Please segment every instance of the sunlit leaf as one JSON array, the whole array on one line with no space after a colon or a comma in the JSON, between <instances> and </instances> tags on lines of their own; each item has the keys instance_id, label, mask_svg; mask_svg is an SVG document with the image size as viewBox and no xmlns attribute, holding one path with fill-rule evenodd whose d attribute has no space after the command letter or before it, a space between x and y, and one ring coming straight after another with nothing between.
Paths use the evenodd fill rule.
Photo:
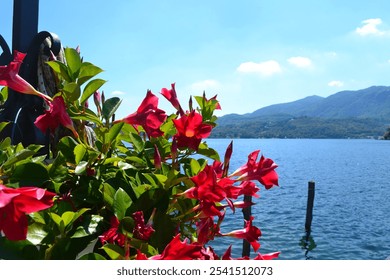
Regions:
<instances>
[{"instance_id":1,"label":"sunlit leaf","mask_svg":"<svg viewBox=\"0 0 390 280\"><path fill-rule=\"evenodd\" d=\"M75 163L78 164L79 164L82 159L83 159L85 154L86 154L87 150L84 144L79 144L75 147L74 151L75 159Z\"/></svg>"},{"instance_id":2,"label":"sunlit leaf","mask_svg":"<svg viewBox=\"0 0 390 280\"><path fill-rule=\"evenodd\" d=\"M89 97L103 85L106 81L101 79L95 79L91 81L85 86L85 87L82 95L80 101L80 103L84 103Z\"/></svg>"},{"instance_id":3,"label":"sunlit leaf","mask_svg":"<svg viewBox=\"0 0 390 280\"><path fill-rule=\"evenodd\" d=\"M35 245L39 245L41 242L48 234L44 229L44 225L39 223L32 223L28 228L27 236L27 240L31 242L31 243Z\"/></svg>"},{"instance_id":4,"label":"sunlit leaf","mask_svg":"<svg viewBox=\"0 0 390 280\"><path fill-rule=\"evenodd\" d=\"M103 70L100 68L91 63L87 62L83 62L80 69L80 73L77 81L79 85L81 85L90 79L102 72Z\"/></svg>"},{"instance_id":5,"label":"sunlit leaf","mask_svg":"<svg viewBox=\"0 0 390 280\"><path fill-rule=\"evenodd\" d=\"M124 249L118 246L119 245L109 244L105 244L102 248L110 258L114 260L119 259L123 256L124 256Z\"/></svg>"},{"instance_id":6,"label":"sunlit leaf","mask_svg":"<svg viewBox=\"0 0 390 280\"><path fill-rule=\"evenodd\" d=\"M75 169L75 173L76 175L80 175L84 173L86 170L88 164L89 163L85 161L81 161L76 167Z\"/></svg>"},{"instance_id":7,"label":"sunlit leaf","mask_svg":"<svg viewBox=\"0 0 390 280\"><path fill-rule=\"evenodd\" d=\"M76 79L79 73L81 65L81 61L80 54L73 48L69 48L69 47L64 49L65 56L66 60L70 73L71 77L72 75L73 80L77 80Z\"/></svg>"},{"instance_id":8,"label":"sunlit leaf","mask_svg":"<svg viewBox=\"0 0 390 280\"><path fill-rule=\"evenodd\" d=\"M121 188L119 188L116 192L114 196L113 206L114 212L117 218L120 220L124 218L126 211L130 206L131 204L131 199L127 193Z\"/></svg>"}]
</instances>

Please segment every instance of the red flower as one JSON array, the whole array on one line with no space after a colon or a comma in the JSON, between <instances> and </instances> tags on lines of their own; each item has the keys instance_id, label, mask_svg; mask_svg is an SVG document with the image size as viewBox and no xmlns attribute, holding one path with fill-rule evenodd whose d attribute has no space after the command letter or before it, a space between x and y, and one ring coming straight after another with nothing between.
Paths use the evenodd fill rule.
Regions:
<instances>
[{"instance_id":1,"label":"red flower","mask_svg":"<svg viewBox=\"0 0 390 280\"><path fill-rule=\"evenodd\" d=\"M184 115L179 119L173 120L175 126L177 130L175 137L177 141L178 148L185 148L187 147L197 151L200 143L203 138L207 138L210 134L212 129L212 125L202 123L204 122L201 115L195 111L191 111L188 115Z\"/></svg>"},{"instance_id":2,"label":"red flower","mask_svg":"<svg viewBox=\"0 0 390 280\"><path fill-rule=\"evenodd\" d=\"M0 185L0 232L2 231L9 240L25 240L27 235L28 221L25 214L36 212L49 208L53 206L53 198L56 194L40 188L32 187L23 187L15 189Z\"/></svg>"},{"instance_id":3,"label":"red flower","mask_svg":"<svg viewBox=\"0 0 390 280\"><path fill-rule=\"evenodd\" d=\"M271 260L278 257L280 253L281 252L272 252L274 253L262 254L258 253L258 255L253 259L256 260Z\"/></svg>"},{"instance_id":4,"label":"red flower","mask_svg":"<svg viewBox=\"0 0 390 280\"><path fill-rule=\"evenodd\" d=\"M138 211L134 213L133 212L132 216L135 222L135 225L133 231L133 236L138 239L142 240L147 241L150 237L155 231L151 225L152 221L152 217L155 216L152 214L151 218L147 224L145 224L143 213L142 211Z\"/></svg>"},{"instance_id":5,"label":"red flower","mask_svg":"<svg viewBox=\"0 0 390 280\"><path fill-rule=\"evenodd\" d=\"M200 221L196 223L197 231L197 243L204 245L205 244L211 240L214 240L214 237L220 235L220 229L219 225L223 218L221 218L219 223L217 224L214 223L213 218L209 217L201 219L200 220Z\"/></svg>"},{"instance_id":6,"label":"red flower","mask_svg":"<svg viewBox=\"0 0 390 280\"><path fill-rule=\"evenodd\" d=\"M257 256L252 260L270 260L278 257L280 253L281 252L273 252L275 253L264 254L258 253ZM231 256L231 252L232 246L228 246L230 247L226 250L221 259L224 260L247 260L251 259L247 256L246 256L239 258L232 258Z\"/></svg>"},{"instance_id":7,"label":"red flower","mask_svg":"<svg viewBox=\"0 0 390 280\"><path fill-rule=\"evenodd\" d=\"M166 120L167 116L163 110L158 109L158 98L149 90L146 96L137 110L137 111L120 120L114 122L114 123L123 122L133 125L141 125L144 129L148 137L158 137L163 135L163 133L160 129L160 127L165 120Z\"/></svg>"},{"instance_id":8,"label":"red flower","mask_svg":"<svg viewBox=\"0 0 390 280\"><path fill-rule=\"evenodd\" d=\"M278 186L278 176L275 170L278 166L274 163L272 159L266 158L262 155L260 159L256 164L256 160L261 150L258 150L251 153L248 157L247 163L235 171L230 177L235 176L239 176L238 180L244 181L251 180L257 180L268 189L274 186L274 185Z\"/></svg>"},{"instance_id":9,"label":"red flower","mask_svg":"<svg viewBox=\"0 0 390 280\"><path fill-rule=\"evenodd\" d=\"M171 89L169 90L166 88L162 88L161 93L173 106L175 108L178 110L181 116L184 115L184 112L179 102L175 89L175 83L172 83L171 85Z\"/></svg>"},{"instance_id":10,"label":"red flower","mask_svg":"<svg viewBox=\"0 0 390 280\"><path fill-rule=\"evenodd\" d=\"M51 101L50 97L45 95L38 91L30 84L18 74L22 63L24 58L26 54L16 51L14 53L14 59L6 66L0 66L0 85L7 86L15 91L26 94L30 94L38 96L42 98L47 101Z\"/></svg>"},{"instance_id":11,"label":"red flower","mask_svg":"<svg viewBox=\"0 0 390 280\"><path fill-rule=\"evenodd\" d=\"M46 111L43 115L39 116L34 123L44 134L49 128L52 133L60 125L61 125L71 130L76 138L79 137L67 112L64 100L61 96L57 96L50 104L50 109Z\"/></svg>"},{"instance_id":12,"label":"red flower","mask_svg":"<svg viewBox=\"0 0 390 280\"><path fill-rule=\"evenodd\" d=\"M111 227L99 237L100 240L103 245L106 243L116 244L123 247L125 243L126 238L125 235L119 232L119 227L120 223L116 216L112 216L110 222Z\"/></svg>"},{"instance_id":13,"label":"red flower","mask_svg":"<svg viewBox=\"0 0 390 280\"><path fill-rule=\"evenodd\" d=\"M183 241L180 240L180 233L173 238L160 255L153 256L149 259L156 260L192 260L201 259L203 255L202 252L204 246L197 244L188 244L186 239Z\"/></svg>"},{"instance_id":14,"label":"red flower","mask_svg":"<svg viewBox=\"0 0 390 280\"><path fill-rule=\"evenodd\" d=\"M213 167L207 164L204 169L195 176L189 178L194 182L195 186L193 190L193 198L201 200L207 200L213 202L218 202L222 200L226 197L226 193L225 188L232 185L234 181L228 178L218 179L215 171Z\"/></svg>"},{"instance_id":15,"label":"red flower","mask_svg":"<svg viewBox=\"0 0 390 280\"><path fill-rule=\"evenodd\" d=\"M254 216L251 216L249 221L245 221L245 228L240 230L236 230L222 235L227 236L229 236L241 239L244 239L248 241L256 252L259 249L260 245L257 241L261 235L261 233L260 229L252 225L253 217Z\"/></svg>"}]
</instances>

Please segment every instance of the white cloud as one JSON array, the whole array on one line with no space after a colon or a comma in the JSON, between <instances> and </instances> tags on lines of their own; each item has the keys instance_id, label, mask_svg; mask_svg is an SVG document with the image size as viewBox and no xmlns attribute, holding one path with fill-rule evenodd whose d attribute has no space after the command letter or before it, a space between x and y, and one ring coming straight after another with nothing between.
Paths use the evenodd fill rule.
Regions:
<instances>
[{"instance_id":1,"label":"white cloud","mask_svg":"<svg viewBox=\"0 0 390 280\"><path fill-rule=\"evenodd\" d=\"M333 87L341 87L345 84L343 82L338 80L333 80L335 81L330 81L328 84L328 86Z\"/></svg>"},{"instance_id":2,"label":"white cloud","mask_svg":"<svg viewBox=\"0 0 390 280\"><path fill-rule=\"evenodd\" d=\"M190 87L191 91L196 92L200 93L199 94L203 93L203 91L214 90L218 89L220 87L220 83L218 81L210 79L209 79L201 81L197 82L196 82L190 85Z\"/></svg>"},{"instance_id":3,"label":"white cloud","mask_svg":"<svg viewBox=\"0 0 390 280\"><path fill-rule=\"evenodd\" d=\"M278 62L274 60L269 60L262 62L258 63L252 62L247 62L240 64L238 68L237 67L237 71L244 73L257 73L262 75L263 76L270 76L274 74L280 73L283 71L282 70Z\"/></svg>"},{"instance_id":4,"label":"white cloud","mask_svg":"<svg viewBox=\"0 0 390 280\"><path fill-rule=\"evenodd\" d=\"M378 29L378 26L382 24L382 20L379 18L372 18L374 19L369 19L362 21L363 25L364 26L356 28L355 32L360 35L363 36L372 35L376 35L380 36L385 34L385 31L382 31Z\"/></svg>"},{"instance_id":5,"label":"white cloud","mask_svg":"<svg viewBox=\"0 0 390 280\"><path fill-rule=\"evenodd\" d=\"M112 92L111 91L111 95L125 95L126 93L122 91L116 90Z\"/></svg>"},{"instance_id":6,"label":"white cloud","mask_svg":"<svg viewBox=\"0 0 390 280\"><path fill-rule=\"evenodd\" d=\"M312 62L309 58L305 57L298 56L296 57L292 57L287 60L289 63L297 67L302 68L307 68L312 66Z\"/></svg>"}]
</instances>

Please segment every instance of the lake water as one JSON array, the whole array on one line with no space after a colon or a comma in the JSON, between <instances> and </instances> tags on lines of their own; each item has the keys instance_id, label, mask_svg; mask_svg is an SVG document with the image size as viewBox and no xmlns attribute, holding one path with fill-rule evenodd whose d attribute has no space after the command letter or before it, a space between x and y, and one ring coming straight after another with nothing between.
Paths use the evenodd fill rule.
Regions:
<instances>
[{"instance_id":1,"label":"lake water","mask_svg":"<svg viewBox=\"0 0 390 280\"><path fill-rule=\"evenodd\" d=\"M390 257L390 141L368 140L270 139L234 139L230 173L247 161L247 155L254 150L260 149L264 156L272 159L278 164L279 186L268 190L261 188L259 199L254 198L252 212L255 217L254 224L260 228L262 232L260 253L281 251L280 259L338 259L382 260ZM308 247L310 242L302 242L305 238L305 222L308 188L308 181L315 181L316 187L312 221L311 244L316 248L306 251L304 244ZM223 252L233 242L233 250L237 256L241 254L241 242L229 237L219 238L212 245L218 253ZM236 211L235 215L226 215L222 232L243 228L243 220L241 211ZM222 158L230 139L208 139L207 143L218 151Z\"/></svg>"}]
</instances>

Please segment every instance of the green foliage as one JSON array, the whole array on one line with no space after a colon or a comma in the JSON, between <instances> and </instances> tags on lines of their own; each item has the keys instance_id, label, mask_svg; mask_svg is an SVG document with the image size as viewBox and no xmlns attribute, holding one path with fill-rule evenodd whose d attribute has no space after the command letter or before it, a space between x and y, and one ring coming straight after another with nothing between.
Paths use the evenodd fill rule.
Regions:
<instances>
[{"instance_id":1,"label":"green foliage","mask_svg":"<svg viewBox=\"0 0 390 280\"><path fill-rule=\"evenodd\" d=\"M19 242L10 242L5 236L0 237L0 258L11 259L124 259L133 258L137 249L148 257L161 253L179 229L184 236L196 241L197 234L193 227L199 219L200 214L196 212L199 201L177 196L194 186L191 177L198 175L207 165L209 160L220 161L220 155L202 139L197 150L184 147L178 149L174 140L177 130L173 121L181 116L174 114L166 117L160 125L161 135L151 138L143 125L126 123L125 119L118 121L113 121L115 114L121 103L120 99L115 97L104 100L94 100L101 112L96 113L86 107L87 101L104 85L105 81L95 77L103 70L89 62L84 62L77 51L66 47L65 56L67 64L57 61L47 62L57 76L59 92L56 94L64 99L68 113L77 132L71 136L62 136L51 150L51 154L47 156L37 156L42 146L32 145L24 147L20 144L13 146L8 138L0 142L0 170L1 184L14 188L34 186L56 193L54 206L49 209L28 214L28 231L26 240ZM204 95L195 97L200 107L196 109L202 117L202 123L212 128L217 124L214 112L220 106L215 98L207 99ZM142 213L146 224L149 219L155 233L147 240L136 235L136 223L135 213ZM102 241L102 236L114 227L114 234L125 238L124 244L114 241ZM6 90L2 90L0 101L6 96ZM154 114L156 109L151 106L148 113ZM93 129L93 139L87 133ZM115 228L113 224L113 217L118 223Z\"/></svg>"}]
</instances>

